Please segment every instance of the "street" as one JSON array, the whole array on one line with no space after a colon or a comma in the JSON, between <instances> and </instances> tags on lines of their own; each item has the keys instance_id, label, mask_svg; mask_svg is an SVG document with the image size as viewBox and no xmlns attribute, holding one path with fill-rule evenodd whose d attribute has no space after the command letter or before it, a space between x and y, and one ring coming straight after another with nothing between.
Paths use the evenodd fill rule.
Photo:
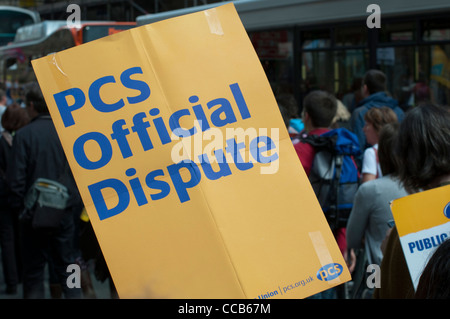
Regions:
<instances>
[{"instance_id":1,"label":"street","mask_svg":"<svg viewBox=\"0 0 450 319\"><path fill-rule=\"evenodd\" d=\"M90 262L88 268L94 289L97 299L111 299L111 297L108 280L101 282L96 279L93 271L94 265ZM23 299L22 284L18 284L17 293L15 294L6 294L5 291L6 286L4 280L3 270L2 263L0 263L0 299ZM45 289L45 299L51 299L49 286L48 281L48 269L46 266L45 275L45 279L44 283ZM1 254L0 259L1 261Z\"/></svg>"}]
</instances>

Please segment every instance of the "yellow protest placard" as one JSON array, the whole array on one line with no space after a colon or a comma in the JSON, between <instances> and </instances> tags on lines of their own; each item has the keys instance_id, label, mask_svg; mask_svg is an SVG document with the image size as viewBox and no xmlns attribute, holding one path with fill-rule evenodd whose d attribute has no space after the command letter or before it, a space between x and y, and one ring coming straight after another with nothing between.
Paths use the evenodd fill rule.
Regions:
<instances>
[{"instance_id":1,"label":"yellow protest placard","mask_svg":"<svg viewBox=\"0 0 450 319\"><path fill-rule=\"evenodd\" d=\"M410 195L393 201L391 205L392 210L399 236L401 245L414 287L417 288L418 283L423 270L429 258L438 246L444 241L450 239L450 185L437 188Z\"/></svg>"},{"instance_id":2,"label":"yellow protest placard","mask_svg":"<svg viewBox=\"0 0 450 319\"><path fill-rule=\"evenodd\" d=\"M233 5L228 5L132 29L33 61L33 66L77 183L81 195L120 297L128 298L302 298L350 280L348 270L290 140L263 69Z\"/></svg>"}]
</instances>

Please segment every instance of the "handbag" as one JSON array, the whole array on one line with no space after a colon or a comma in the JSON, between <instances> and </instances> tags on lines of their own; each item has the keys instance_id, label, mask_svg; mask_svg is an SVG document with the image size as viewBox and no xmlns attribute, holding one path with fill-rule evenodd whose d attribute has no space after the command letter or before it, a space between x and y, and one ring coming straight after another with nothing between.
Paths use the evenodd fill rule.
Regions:
<instances>
[{"instance_id":1,"label":"handbag","mask_svg":"<svg viewBox=\"0 0 450 319\"><path fill-rule=\"evenodd\" d=\"M50 230L58 228L68 205L70 195L66 186L58 182L43 178L38 178L28 190L24 200L25 209L21 216L21 220L30 220L31 224L34 229L43 229Z\"/></svg>"}]
</instances>

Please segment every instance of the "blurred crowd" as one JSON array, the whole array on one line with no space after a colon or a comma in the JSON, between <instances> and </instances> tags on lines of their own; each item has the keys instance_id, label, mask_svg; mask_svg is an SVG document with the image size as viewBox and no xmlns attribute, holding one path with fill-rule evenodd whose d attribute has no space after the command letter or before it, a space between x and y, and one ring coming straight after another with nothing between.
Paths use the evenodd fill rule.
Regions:
<instances>
[{"instance_id":1,"label":"blurred crowd","mask_svg":"<svg viewBox=\"0 0 450 319\"><path fill-rule=\"evenodd\" d=\"M386 89L386 76L378 70L369 70L359 84L340 101L332 93L319 90L310 91L302 102L302 111L299 117L297 101L290 95L276 95L279 108L292 139L292 143L307 174L311 175L317 150L303 139L309 136L321 136L335 129L342 128L351 132L361 153L353 158L359 177L357 190L352 201L352 207L345 225L333 230L342 253L354 278L348 292L336 287L310 298L450 298L449 240L441 244L429 261L421 277L418 287L414 289L400 244L389 203L393 200L414 193L450 184L450 107L433 104L425 98L420 103L404 111ZM110 281L112 299L117 297L111 277L86 213L41 91L36 82L26 86L12 88L0 87L1 136L0 141L0 244L5 287L1 287L7 294L16 294L21 283L23 298L45 298L44 272L48 267L51 298L96 298L86 264L90 260L95 260L95 275L99 281ZM42 179L50 180L61 184L69 196L63 207L48 209L49 218L43 222L36 219L38 208L35 202L29 205L30 189L36 189L36 181ZM366 265L377 264L381 270L381 286L370 290L365 285ZM78 264L81 270L81 288L67 288L67 280L70 275L66 267L71 264Z\"/></svg>"},{"instance_id":2,"label":"blurred crowd","mask_svg":"<svg viewBox=\"0 0 450 319\"><path fill-rule=\"evenodd\" d=\"M96 279L102 282L109 281L111 297L116 298L117 294L100 248L84 208L56 131L50 116L42 93L37 83L30 83L20 88L0 87L0 107L1 123L0 156L0 244L2 265L6 294L15 295L19 293L25 298L45 298L48 294L53 298L96 298L87 261L94 261ZM45 206L41 195L45 190L50 192L44 196L61 196L68 194L63 203L57 207ZM79 265L80 284L69 288L67 284L71 272L67 271L69 265ZM22 292L17 292L19 285L23 288Z\"/></svg>"},{"instance_id":3,"label":"blurred crowd","mask_svg":"<svg viewBox=\"0 0 450 319\"><path fill-rule=\"evenodd\" d=\"M359 186L354 196L351 211L345 226L333 230L339 246L354 278L348 291L334 289L311 297L316 298L423 298L449 299L450 295L450 270L449 239L439 246L422 274L416 291L413 285L402 250L390 206L391 201L414 193L450 185L450 107L430 102L430 94L422 80L413 90L416 103L405 109L387 91L385 74L378 70L368 70L359 84L340 101L332 93L319 90L310 91L303 100L301 116L297 116L297 103L292 96L280 95L277 99L279 108L299 158L311 182L314 159L319 150L307 143L305 138L316 135L324 136L334 129L343 128L349 131L357 142L355 146L361 150L360 156L354 156L355 167L360 175ZM366 286L367 266L373 264L381 266L381 284L371 290ZM322 194L316 193L319 199Z\"/></svg>"}]
</instances>

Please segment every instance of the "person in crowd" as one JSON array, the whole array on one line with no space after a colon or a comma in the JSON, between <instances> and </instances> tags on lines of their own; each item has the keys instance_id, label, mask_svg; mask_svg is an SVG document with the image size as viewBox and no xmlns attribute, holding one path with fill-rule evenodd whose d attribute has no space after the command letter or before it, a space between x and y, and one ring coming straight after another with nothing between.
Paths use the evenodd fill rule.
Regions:
<instances>
[{"instance_id":1,"label":"person in crowd","mask_svg":"<svg viewBox=\"0 0 450 319\"><path fill-rule=\"evenodd\" d=\"M303 104L302 118L305 130L302 134L313 135L320 135L326 132L330 131L330 127L337 112L337 100L333 95L325 91L319 90L311 91L304 99ZM302 165L307 175L309 176L313 163L316 152L313 146L300 140L298 143L294 144L294 147L298 155ZM335 298L336 293L335 289L330 289L310 297L312 299L328 299ZM338 237L338 242L342 242L339 239L344 237L340 231L338 234L334 234Z\"/></svg>"},{"instance_id":2,"label":"person in crowd","mask_svg":"<svg viewBox=\"0 0 450 319\"><path fill-rule=\"evenodd\" d=\"M21 279L21 266L19 253L18 232L18 216L11 211L8 201L9 193L9 189L6 177L7 170L8 172L14 133L29 122L29 118L27 112L17 104L11 104L5 111L1 119L1 124L4 129L0 138L0 240L3 271L7 294L15 294L17 291L17 286Z\"/></svg>"},{"instance_id":3,"label":"person in crowd","mask_svg":"<svg viewBox=\"0 0 450 319\"><path fill-rule=\"evenodd\" d=\"M398 106L398 101L389 96L386 92L386 77L384 73L378 70L368 70L364 76L362 90L364 99L360 101L356 109L352 112L352 116L350 120L352 131L357 135L360 145L361 150L365 150L368 146L363 129L365 122L364 117L369 109L385 106L389 107L396 113L398 121L401 122L404 117L404 111Z\"/></svg>"},{"instance_id":4,"label":"person in crowd","mask_svg":"<svg viewBox=\"0 0 450 319\"><path fill-rule=\"evenodd\" d=\"M363 157L361 173L362 173L362 183L381 177L382 173L379 160L378 149L378 143L380 131L385 124L398 122L397 117L393 110L388 107L381 107L379 108L372 108L364 115L365 123L363 129L367 143L373 146L365 149Z\"/></svg>"},{"instance_id":5,"label":"person in crowd","mask_svg":"<svg viewBox=\"0 0 450 319\"><path fill-rule=\"evenodd\" d=\"M20 214L24 209L24 199L27 191L39 177L60 182L68 188L70 194L75 193L76 187L55 128L48 112L46 104L39 86L36 83L27 88L26 99L26 107L31 119L30 123L17 132L14 139L11 164L7 174L11 193L11 207L16 214ZM71 273L67 272L68 265L75 263L73 242L75 229L73 214L70 210L74 203L70 203L66 212L62 217L59 227L51 231L47 231L34 228L31 220L20 220L21 249L23 260L23 298L45 298L44 281L44 272L46 263L50 261L57 277L63 289L66 298L81 298L81 292L80 288L68 288L67 279Z\"/></svg>"},{"instance_id":6,"label":"person in crowd","mask_svg":"<svg viewBox=\"0 0 450 319\"><path fill-rule=\"evenodd\" d=\"M318 90L309 93L305 98L303 104L302 118L307 135L320 135L330 130L330 126L337 112L337 100L333 95L327 92ZM307 175L309 175L313 163L315 152L314 148L309 144L301 141L293 145L300 159L302 165Z\"/></svg>"},{"instance_id":7,"label":"person in crowd","mask_svg":"<svg viewBox=\"0 0 450 319\"><path fill-rule=\"evenodd\" d=\"M361 91L362 83L363 78L359 77L354 79L351 87L349 92L345 94L342 98L342 101L345 106L349 112L351 114L358 104L362 99L362 89Z\"/></svg>"},{"instance_id":8,"label":"person in crowd","mask_svg":"<svg viewBox=\"0 0 450 319\"><path fill-rule=\"evenodd\" d=\"M392 213L390 207L390 202L395 199L409 195L398 180L398 160L394 152L394 144L398 129L398 123L393 123L387 124L380 130L379 145L379 160L383 177L370 181L361 185L358 190L355 196L354 203L347 225L347 229L346 236L348 249L357 250L364 247L367 258L369 264L381 264L383 255L381 251L381 244L384 239L389 228L388 222L393 219Z\"/></svg>"},{"instance_id":9,"label":"person in crowd","mask_svg":"<svg viewBox=\"0 0 450 319\"><path fill-rule=\"evenodd\" d=\"M351 114L345 106L340 100L337 100L337 111L335 116L330 127L334 129L335 128L345 128L350 130L350 122Z\"/></svg>"},{"instance_id":10,"label":"person in crowd","mask_svg":"<svg viewBox=\"0 0 450 319\"><path fill-rule=\"evenodd\" d=\"M427 264L420 277L419 282L414 297L417 299L450 299L450 240L448 239L436 248L436 249L431 256Z\"/></svg>"},{"instance_id":11,"label":"person in crowd","mask_svg":"<svg viewBox=\"0 0 450 319\"><path fill-rule=\"evenodd\" d=\"M450 109L446 107L428 103L415 107L406 113L405 119L400 126L396 149L400 161L399 170L399 178L408 193L414 193L450 184ZM380 288L375 288L374 298L394 298L401 299L414 297L414 288L403 253L396 227L394 226L387 240L381 267L381 276ZM436 285L445 284L439 281Z\"/></svg>"}]
</instances>

